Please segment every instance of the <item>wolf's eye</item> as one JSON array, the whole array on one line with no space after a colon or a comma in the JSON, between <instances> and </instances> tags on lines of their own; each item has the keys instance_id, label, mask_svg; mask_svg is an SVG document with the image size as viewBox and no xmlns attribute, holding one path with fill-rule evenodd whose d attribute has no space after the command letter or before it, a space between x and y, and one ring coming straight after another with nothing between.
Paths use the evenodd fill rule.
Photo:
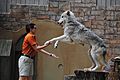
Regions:
<instances>
[{"instance_id":1,"label":"wolf's eye","mask_svg":"<svg viewBox=\"0 0 120 80\"><path fill-rule=\"evenodd\" d=\"M62 17L63 19L63 16Z\"/></svg>"}]
</instances>

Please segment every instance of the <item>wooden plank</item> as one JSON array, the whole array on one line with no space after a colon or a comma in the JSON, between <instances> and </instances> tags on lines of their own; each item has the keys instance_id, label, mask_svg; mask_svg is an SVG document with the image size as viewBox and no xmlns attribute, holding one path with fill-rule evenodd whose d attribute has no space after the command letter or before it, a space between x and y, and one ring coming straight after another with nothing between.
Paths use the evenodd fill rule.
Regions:
<instances>
[{"instance_id":1,"label":"wooden plank","mask_svg":"<svg viewBox=\"0 0 120 80\"><path fill-rule=\"evenodd\" d=\"M12 80L11 77L12 77L11 74L12 73L11 70L11 61L10 57L1 57L0 55L0 80Z\"/></svg>"},{"instance_id":2,"label":"wooden plank","mask_svg":"<svg viewBox=\"0 0 120 80\"><path fill-rule=\"evenodd\" d=\"M21 2L21 0L16 0L16 4L20 4Z\"/></svg>"},{"instance_id":3,"label":"wooden plank","mask_svg":"<svg viewBox=\"0 0 120 80\"><path fill-rule=\"evenodd\" d=\"M27 4L29 4L29 0L27 0L26 3Z\"/></svg>"},{"instance_id":4,"label":"wooden plank","mask_svg":"<svg viewBox=\"0 0 120 80\"><path fill-rule=\"evenodd\" d=\"M97 0L97 6L101 6L102 0Z\"/></svg>"},{"instance_id":5,"label":"wooden plank","mask_svg":"<svg viewBox=\"0 0 120 80\"><path fill-rule=\"evenodd\" d=\"M26 4L26 0L20 0L20 4Z\"/></svg>"},{"instance_id":6,"label":"wooden plank","mask_svg":"<svg viewBox=\"0 0 120 80\"><path fill-rule=\"evenodd\" d=\"M39 3L39 5L44 6L48 5L48 0L40 0Z\"/></svg>"},{"instance_id":7,"label":"wooden plank","mask_svg":"<svg viewBox=\"0 0 120 80\"><path fill-rule=\"evenodd\" d=\"M114 6L115 5L115 1L117 0L111 0L111 6Z\"/></svg>"},{"instance_id":8,"label":"wooden plank","mask_svg":"<svg viewBox=\"0 0 120 80\"><path fill-rule=\"evenodd\" d=\"M26 0L26 4L31 4L31 0Z\"/></svg>"},{"instance_id":9,"label":"wooden plank","mask_svg":"<svg viewBox=\"0 0 120 80\"><path fill-rule=\"evenodd\" d=\"M28 0L29 2L29 4L34 4L34 0Z\"/></svg>"},{"instance_id":10,"label":"wooden plank","mask_svg":"<svg viewBox=\"0 0 120 80\"><path fill-rule=\"evenodd\" d=\"M101 0L101 5L104 9L106 5L105 6L106 0Z\"/></svg>"},{"instance_id":11,"label":"wooden plank","mask_svg":"<svg viewBox=\"0 0 120 80\"><path fill-rule=\"evenodd\" d=\"M3 7L4 3L4 0L1 0L0 5L0 12L4 12L3 11L4 5Z\"/></svg>"},{"instance_id":12,"label":"wooden plank","mask_svg":"<svg viewBox=\"0 0 120 80\"><path fill-rule=\"evenodd\" d=\"M48 5L48 0L45 0L44 3L44 5Z\"/></svg>"},{"instance_id":13,"label":"wooden plank","mask_svg":"<svg viewBox=\"0 0 120 80\"><path fill-rule=\"evenodd\" d=\"M7 6L6 10L8 11L5 12L9 12L10 8L10 0L8 0L6 1L7 5L5 6Z\"/></svg>"},{"instance_id":14,"label":"wooden plank","mask_svg":"<svg viewBox=\"0 0 120 80\"><path fill-rule=\"evenodd\" d=\"M6 3L7 5L6 0L1 0L0 5L0 11L2 12L6 12L7 11L6 8Z\"/></svg>"},{"instance_id":15,"label":"wooden plank","mask_svg":"<svg viewBox=\"0 0 120 80\"><path fill-rule=\"evenodd\" d=\"M10 0L10 3L13 4L18 4L16 3L21 4L37 4L43 6L49 5L48 4L49 1L47 0ZM4 1L6 0L1 0Z\"/></svg>"},{"instance_id":16,"label":"wooden plank","mask_svg":"<svg viewBox=\"0 0 120 80\"><path fill-rule=\"evenodd\" d=\"M120 0L116 0L116 5L120 5Z\"/></svg>"},{"instance_id":17,"label":"wooden plank","mask_svg":"<svg viewBox=\"0 0 120 80\"><path fill-rule=\"evenodd\" d=\"M16 4L17 2L17 0L11 0L12 5L13 4Z\"/></svg>"},{"instance_id":18,"label":"wooden plank","mask_svg":"<svg viewBox=\"0 0 120 80\"><path fill-rule=\"evenodd\" d=\"M11 49L12 45L12 40L0 40L0 56L10 56Z\"/></svg>"},{"instance_id":19,"label":"wooden plank","mask_svg":"<svg viewBox=\"0 0 120 80\"><path fill-rule=\"evenodd\" d=\"M106 5L107 10L109 7L110 9L110 1L112 0L107 0Z\"/></svg>"},{"instance_id":20,"label":"wooden plank","mask_svg":"<svg viewBox=\"0 0 120 80\"><path fill-rule=\"evenodd\" d=\"M39 0L35 0L35 4L39 4Z\"/></svg>"}]
</instances>

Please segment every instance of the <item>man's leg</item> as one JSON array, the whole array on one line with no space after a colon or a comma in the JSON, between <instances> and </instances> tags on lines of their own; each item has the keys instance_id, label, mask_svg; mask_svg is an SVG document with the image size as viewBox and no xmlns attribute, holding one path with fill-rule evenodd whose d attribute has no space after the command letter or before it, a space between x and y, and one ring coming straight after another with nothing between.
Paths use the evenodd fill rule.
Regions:
<instances>
[{"instance_id":1,"label":"man's leg","mask_svg":"<svg viewBox=\"0 0 120 80\"><path fill-rule=\"evenodd\" d=\"M20 75L19 80L32 80L33 70L33 60L27 57L23 56L19 59L19 77Z\"/></svg>"}]
</instances>

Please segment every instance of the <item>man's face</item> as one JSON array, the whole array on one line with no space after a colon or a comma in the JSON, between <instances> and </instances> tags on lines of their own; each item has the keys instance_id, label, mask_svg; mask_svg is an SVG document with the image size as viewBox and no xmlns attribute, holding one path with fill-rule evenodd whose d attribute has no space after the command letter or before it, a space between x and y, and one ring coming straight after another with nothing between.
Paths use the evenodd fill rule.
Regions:
<instances>
[{"instance_id":1,"label":"man's face","mask_svg":"<svg viewBox=\"0 0 120 80\"><path fill-rule=\"evenodd\" d=\"M33 29L31 29L31 32L35 34L36 32L37 27L35 25Z\"/></svg>"}]
</instances>

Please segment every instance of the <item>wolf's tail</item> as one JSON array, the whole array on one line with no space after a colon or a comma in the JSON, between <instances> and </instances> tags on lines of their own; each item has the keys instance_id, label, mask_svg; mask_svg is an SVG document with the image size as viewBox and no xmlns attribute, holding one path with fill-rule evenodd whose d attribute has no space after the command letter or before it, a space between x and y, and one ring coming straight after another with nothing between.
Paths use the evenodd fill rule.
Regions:
<instances>
[{"instance_id":1,"label":"wolf's tail","mask_svg":"<svg viewBox=\"0 0 120 80\"><path fill-rule=\"evenodd\" d=\"M107 50L105 49L103 52L103 55L104 61L107 53Z\"/></svg>"},{"instance_id":2,"label":"wolf's tail","mask_svg":"<svg viewBox=\"0 0 120 80\"><path fill-rule=\"evenodd\" d=\"M103 60L105 63L104 64L105 66L103 70L106 71L110 71L111 69L111 68L107 61L106 60L107 49L106 46L101 46L103 49L102 53L103 59Z\"/></svg>"},{"instance_id":3,"label":"wolf's tail","mask_svg":"<svg viewBox=\"0 0 120 80\"><path fill-rule=\"evenodd\" d=\"M102 55L105 61L105 57L107 53L107 50L105 45L100 46L103 48Z\"/></svg>"}]
</instances>

